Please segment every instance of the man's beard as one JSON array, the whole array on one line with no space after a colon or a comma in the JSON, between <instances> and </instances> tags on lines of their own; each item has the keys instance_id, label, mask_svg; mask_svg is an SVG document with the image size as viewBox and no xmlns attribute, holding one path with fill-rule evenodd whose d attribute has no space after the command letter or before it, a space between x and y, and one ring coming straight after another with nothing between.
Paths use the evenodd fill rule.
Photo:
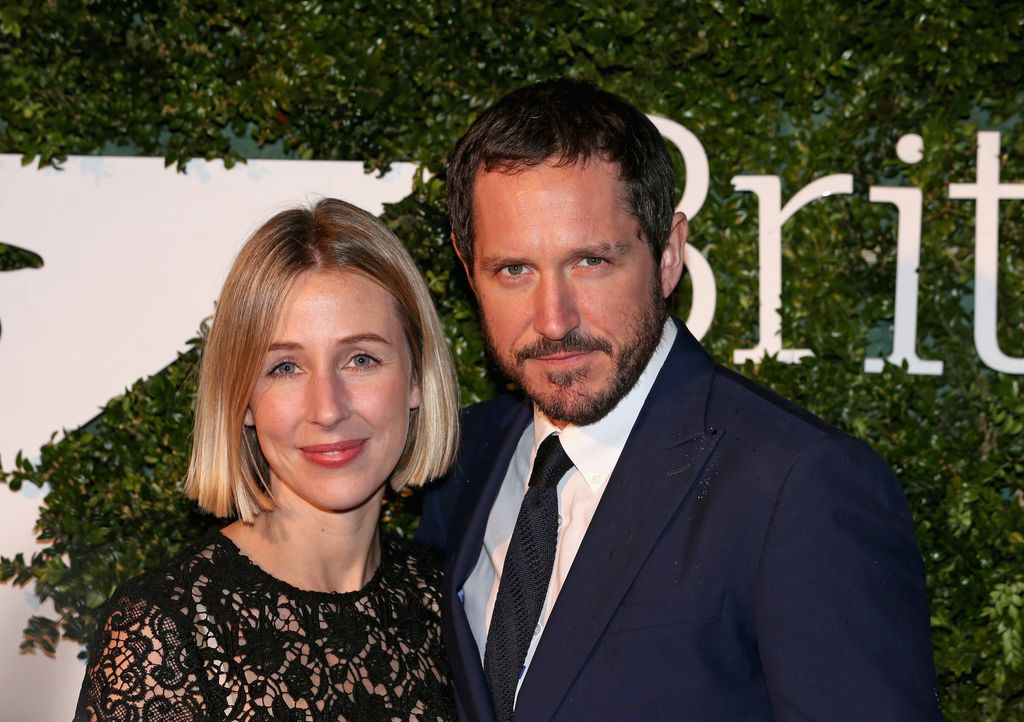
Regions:
<instances>
[{"instance_id":1,"label":"man's beard","mask_svg":"<svg viewBox=\"0 0 1024 722\"><path fill-rule=\"evenodd\" d=\"M540 411L553 421L585 426L596 422L608 414L635 385L660 341L664 322L667 317L667 302L662 298L660 283L656 273L647 301L640 305L630 327L631 333L616 354L609 340L585 334L576 327L559 340L542 338L523 348L502 354L496 349L482 309L481 320L487 352L502 372L525 392ZM547 381L557 389L552 392L541 392L527 384L525 365L529 359L560 353L583 353L592 351L604 353L611 357L614 375L606 388L588 392L579 388L591 372L586 366L571 370L547 373Z\"/></svg>"}]
</instances>

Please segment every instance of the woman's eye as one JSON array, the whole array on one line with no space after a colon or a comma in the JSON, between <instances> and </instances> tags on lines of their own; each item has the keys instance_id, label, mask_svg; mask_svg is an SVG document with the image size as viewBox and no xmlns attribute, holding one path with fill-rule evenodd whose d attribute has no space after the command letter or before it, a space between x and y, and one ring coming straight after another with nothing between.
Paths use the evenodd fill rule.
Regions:
<instances>
[{"instance_id":1,"label":"woman's eye","mask_svg":"<svg viewBox=\"0 0 1024 722\"><path fill-rule=\"evenodd\" d=\"M352 358L351 363L354 366L358 368L364 368L372 366L377 362L376 358L368 354L357 354Z\"/></svg>"},{"instance_id":2,"label":"woman's eye","mask_svg":"<svg viewBox=\"0 0 1024 722\"><path fill-rule=\"evenodd\" d=\"M274 365L271 370L271 375L290 375L296 373L298 370L296 363L292 361L283 361Z\"/></svg>"}]
</instances>

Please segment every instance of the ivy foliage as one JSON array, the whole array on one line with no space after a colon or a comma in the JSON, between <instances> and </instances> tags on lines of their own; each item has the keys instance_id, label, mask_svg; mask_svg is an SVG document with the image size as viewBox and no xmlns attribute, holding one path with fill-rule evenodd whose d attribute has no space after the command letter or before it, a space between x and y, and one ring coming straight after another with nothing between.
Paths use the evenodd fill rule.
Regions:
<instances>
[{"instance_id":1,"label":"ivy foliage","mask_svg":"<svg viewBox=\"0 0 1024 722\"><path fill-rule=\"evenodd\" d=\"M449 245L442 198L445 155L478 112L515 86L560 74L589 78L647 111L682 123L700 139L710 160L712 180L707 200L691 224L692 241L713 267L718 289L716 316L704 344L723 363L758 341L758 201L730 184L733 175L779 175L784 199L826 173L852 173L855 193L816 200L783 228L783 337L787 346L812 348L816 355L795 366L770 360L740 370L873 444L898 472L910 500L927 569L940 697L949 719L1024 720L1024 414L1019 377L996 373L980 362L973 345L974 202L949 199L948 184L975 181L977 132L1002 132L1001 182L1024 183L1024 89L1024 5L990 0L880 2L571 0L498 5L483 0L325 3L308 0L19 2L0 1L0 148L43 166L58 164L71 153L138 152L162 156L180 168L192 156L236 162L263 155L325 159L366 159L370 171L407 159L425 168L412 195L384 214L423 267L457 360L465 403L490 396L502 385L485 362L474 307ZM100 420L44 447L37 463L21 457L4 476L11 488L25 482L50 485L37 530L47 550L0 562L0 577L19 584L34 581L38 595L53 598L59 618L30 620L25 642L46 651L61 637L83 641L98 604L117 582L171 553L208 523L181 500L177 488L187 452L194 349L156 377L140 382L109 404ZM918 322L918 354L945 362L942 377L915 376L893 366L874 376L862 372L864 355L886 355L891 348L898 217L893 206L868 201L873 185L916 186L924 199ZM1007 355L1024 357L1024 214L1018 200L1000 206L999 344ZM415 525L415 499L402 498L384 510L390 523L407 532ZM895 142L910 131L924 137L924 158L912 165L896 157ZM684 317L692 289L685 283L678 304Z\"/></svg>"},{"instance_id":2,"label":"ivy foliage","mask_svg":"<svg viewBox=\"0 0 1024 722\"><path fill-rule=\"evenodd\" d=\"M25 268L41 268L44 264L42 257L31 251L12 245L0 242L0 272L19 270Z\"/></svg>"}]
</instances>

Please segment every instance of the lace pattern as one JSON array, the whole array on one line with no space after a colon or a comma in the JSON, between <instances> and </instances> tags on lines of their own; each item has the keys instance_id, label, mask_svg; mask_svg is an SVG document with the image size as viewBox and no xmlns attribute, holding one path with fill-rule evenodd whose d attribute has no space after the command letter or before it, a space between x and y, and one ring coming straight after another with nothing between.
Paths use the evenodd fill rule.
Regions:
<instances>
[{"instance_id":1,"label":"lace pattern","mask_svg":"<svg viewBox=\"0 0 1024 722\"><path fill-rule=\"evenodd\" d=\"M197 549L124 585L107 604L105 620L95 639L75 718L76 722L194 722L216 720L314 722L402 720L454 720L454 704L439 630L439 568L431 553L402 540L383 538L381 565L364 589L349 593L322 593L299 590L268 575L240 552L231 541L218 532L208 536Z\"/></svg>"}]
</instances>

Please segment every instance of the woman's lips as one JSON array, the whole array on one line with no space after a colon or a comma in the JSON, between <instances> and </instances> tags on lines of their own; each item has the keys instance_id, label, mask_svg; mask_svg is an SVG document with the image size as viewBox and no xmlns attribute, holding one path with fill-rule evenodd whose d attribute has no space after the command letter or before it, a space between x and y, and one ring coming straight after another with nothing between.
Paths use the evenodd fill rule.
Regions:
<instances>
[{"instance_id":1,"label":"woman's lips","mask_svg":"<svg viewBox=\"0 0 1024 722\"><path fill-rule=\"evenodd\" d=\"M305 458L313 463L330 468L337 468L349 464L359 456L364 447L366 439L359 439L322 444L310 445L299 448Z\"/></svg>"}]
</instances>

